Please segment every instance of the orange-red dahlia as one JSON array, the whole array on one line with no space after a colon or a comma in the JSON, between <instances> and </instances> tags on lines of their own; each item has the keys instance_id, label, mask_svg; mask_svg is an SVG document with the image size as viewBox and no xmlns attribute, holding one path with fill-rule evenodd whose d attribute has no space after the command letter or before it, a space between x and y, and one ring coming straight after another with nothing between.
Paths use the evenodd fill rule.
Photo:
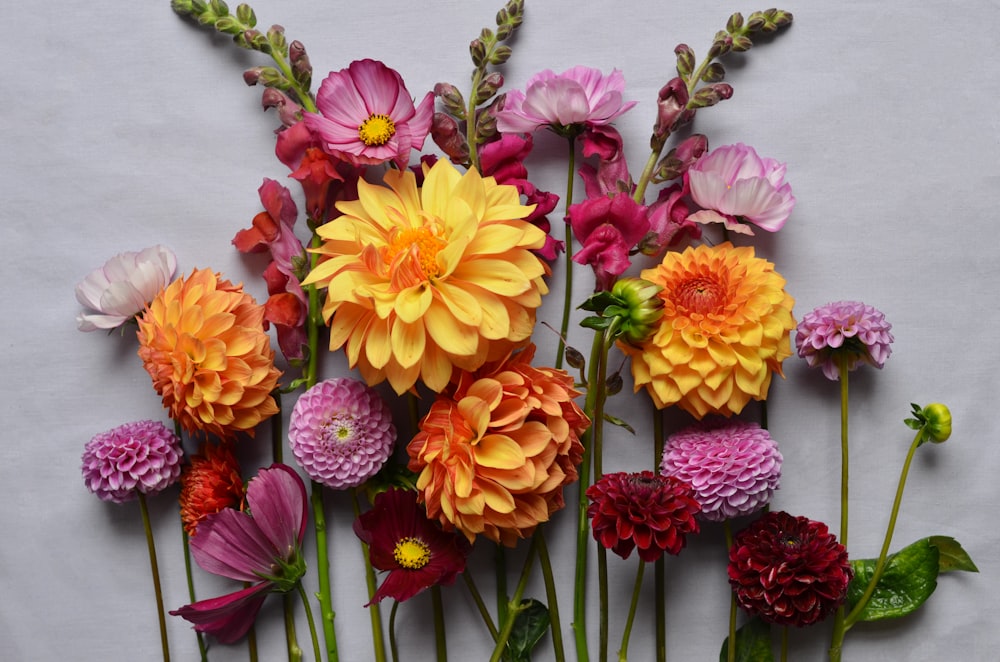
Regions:
<instances>
[{"instance_id":1,"label":"orange-red dahlia","mask_svg":"<svg viewBox=\"0 0 1000 662\"><path fill-rule=\"evenodd\" d=\"M263 420L279 411L271 394L281 373L274 365L274 353L263 327L263 308L239 286L223 280L209 269L193 270L188 278L179 278L158 294L138 320L139 354L164 405L187 432L204 431L226 439L242 430L253 436L254 428Z\"/></svg>"},{"instance_id":2,"label":"orange-red dahlia","mask_svg":"<svg viewBox=\"0 0 1000 662\"><path fill-rule=\"evenodd\" d=\"M239 466L230 443L224 442L218 445L210 442L204 442L196 455L191 455L189 464L184 468L180 478L181 486L179 500L182 523L189 536L194 536L199 522L210 514L216 513L226 508L241 508L245 495L244 483L240 475Z\"/></svg>"},{"instance_id":3,"label":"orange-red dahlia","mask_svg":"<svg viewBox=\"0 0 1000 662\"><path fill-rule=\"evenodd\" d=\"M796 325L791 313L794 299L784 291L785 280L767 260L755 257L753 247L735 247L728 242L715 246L700 245L680 253L668 252L659 266L642 271L642 278L662 286L663 314L657 332L639 348L620 343L621 348L630 356L635 389L646 387L658 409L675 404L699 418L711 413L726 415L738 414L751 399L765 400L773 372L781 375L781 362L791 354L789 333Z\"/></svg>"},{"instance_id":4,"label":"orange-red dahlia","mask_svg":"<svg viewBox=\"0 0 1000 662\"><path fill-rule=\"evenodd\" d=\"M562 487L575 480L584 449L578 437L589 425L589 420L572 399L579 395L566 371L530 366L535 347L531 345L474 373L462 372L451 393L439 396L420 424L420 431L408 445L409 469L419 473L417 488L426 505L428 518L438 518L445 527L460 530L472 542L478 533L510 547L563 506Z\"/></svg>"}]
</instances>

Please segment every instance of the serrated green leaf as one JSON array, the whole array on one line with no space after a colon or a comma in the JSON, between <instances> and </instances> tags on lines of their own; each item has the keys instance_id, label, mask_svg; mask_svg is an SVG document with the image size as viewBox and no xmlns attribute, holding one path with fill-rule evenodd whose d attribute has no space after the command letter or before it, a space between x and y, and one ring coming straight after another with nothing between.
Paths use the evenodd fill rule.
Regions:
<instances>
[{"instance_id":1,"label":"serrated green leaf","mask_svg":"<svg viewBox=\"0 0 1000 662\"><path fill-rule=\"evenodd\" d=\"M939 572L943 573L954 571L979 572L977 567L958 541L951 537L945 536L932 536L927 539L931 545L939 549Z\"/></svg>"},{"instance_id":2,"label":"serrated green leaf","mask_svg":"<svg viewBox=\"0 0 1000 662\"><path fill-rule=\"evenodd\" d=\"M737 630L736 635L736 652L735 661L740 662L773 662L774 659L771 648L770 627L757 618L751 620ZM729 641L727 636L720 652L720 662L727 662Z\"/></svg>"},{"instance_id":3,"label":"serrated green leaf","mask_svg":"<svg viewBox=\"0 0 1000 662\"><path fill-rule=\"evenodd\" d=\"M604 420L612 424L622 428L634 435L636 431L624 420L609 414L604 414Z\"/></svg>"},{"instance_id":4,"label":"serrated green leaf","mask_svg":"<svg viewBox=\"0 0 1000 662\"><path fill-rule=\"evenodd\" d=\"M521 602L522 608L517 615L507 643L507 659L511 662L530 662L532 650L548 630L550 622L548 608L542 603L532 598Z\"/></svg>"},{"instance_id":5,"label":"serrated green leaf","mask_svg":"<svg viewBox=\"0 0 1000 662\"><path fill-rule=\"evenodd\" d=\"M857 621L875 621L903 616L914 611L922 605L936 588L940 554L938 548L930 543L928 539L922 539L889 556L883 573L868 603L858 615ZM848 588L848 611L861 599L875 571L877 559L851 560L855 575Z\"/></svg>"}]
</instances>

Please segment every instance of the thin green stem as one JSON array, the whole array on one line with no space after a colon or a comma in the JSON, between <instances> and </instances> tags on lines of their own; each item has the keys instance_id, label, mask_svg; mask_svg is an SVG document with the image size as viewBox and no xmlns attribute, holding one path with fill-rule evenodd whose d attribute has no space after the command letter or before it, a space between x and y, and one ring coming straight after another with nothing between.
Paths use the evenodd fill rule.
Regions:
<instances>
[{"instance_id":1,"label":"thin green stem","mask_svg":"<svg viewBox=\"0 0 1000 662\"><path fill-rule=\"evenodd\" d=\"M645 190L650 182L661 153L662 153L662 145L659 149L654 148L648 158L636 187L633 197L635 202L642 204L644 200Z\"/></svg>"},{"instance_id":2,"label":"thin green stem","mask_svg":"<svg viewBox=\"0 0 1000 662\"><path fill-rule=\"evenodd\" d=\"M629 642L631 632L641 591L643 575L646 563L640 559L636 575L631 602L619 652L619 662L626 662Z\"/></svg>"},{"instance_id":3,"label":"thin green stem","mask_svg":"<svg viewBox=\"0 0 1000 662\"><path fill-rule=\"evenodd\" d=\"M587 389L596 388L598 392L592 415L593 483L599 482L603 475L603 449L604 407L606 399L606 388L608 350L616 333L617 325L613 321L607 330L603 330L602 350L598 358L598 367L596 384L589 384ZM598 581L600 610L599 611L599 661L606 662L608 657L609 635L609 598L607 560L607 549L598 544L597 551Z\"/></svg>"},{"instance_id":4,"label":"thin green stem","mask_svg":"<svg viewBox=\"0 0 1000 662\"><path fill-rule=\"evenodd\" d=\"M303 657L303 653L297 641L297 635L294 614L293 596L287 593L282 595L288 657L289 662L301 662Z\"/></svg>"},{"instance_id":5,"label":"thin green stem","mask_svg":"<svg viewBox=\"0 0 1000 662\"><path fill-rule=\"evenodd\" d=\"M398 662L398 648L395 635L395 620L399 604L398 600L394 600L390 611L388 627L389 629L388 633L390 653L392 662Z\"/></svg>"},{"instance_id":6,"label":"thin green stem","mask_svg":"<svg viewBox=\"0 0 1000 662\"><path fill-rule=\"evenodd\" d=\"M304 607L308 624L316 661L321 660L321 651L318 639L318 635L308 597L300 580L296 585L297 592Z\"/></svg>"},{"instance_id":7,"label":"thin green stem","mask_svg":"<svg viewBox=\"0 0 1000 662\"><path fill-rule=\"evenodd\" d=\"M787 625L782 628L781 637L780 662L787 662L788 656L788 637L789 629Z\"/></svg>"},{"instance_id":8,"label":"thin green stem","mask_svg":"<svg viewBox=\"0 0 1000 662\"><path fill-rule=\"evenodd\" d=\"M736 656L736 632L737 606L735 593L730 589L730 604L728 628L727 662L735 662ZM726 518L723 522L723 528L726 547L727 557L733 543L733 537L730 520Z\"/></svg>"},{"instance_id":9,"label":"thin green stem","mask_svg":"<svg viewBox=\"0 0 1000 662\"><path fill-rule=\"evenodd\" d=\"M556 662L562 662L565 658L561 626L561 622L558 605L558 600L547 543L544 532L545 524L538 526L534 535L539 542L538 551L547 598L553 649Z\"/></svg>"},{"instance_id":10,"label":"thin green stem","mask_svg":"<svg viewBox=\"0 0 1000 662\"><path fill-rule=\"evenodd\" d=\"M197 602L192 570L192 563L189 542L189 537L186 529L182 525L182 532L183 552L186 580L190 603ZM207 649L201 632L195 632L198 645L200 658L201 662L207 662Z\"/></svg>"},{"instance_id":11,"label":"thin green stem","mask_svg":"<svg viewBox=\"0 0 1000 662\"><path fill-rule=\"evenodd\" d=\"M598 584L599 598L599 643L598 658L600 662L607 662L609 641L609 596L607 562L607 549L602 545L597 545Z\"/></svg>"},{"instance_id":12,"label":"thin green stem","mask_svg":"<svg viewBox=\"0 0 1000 662\"><path fill-rule=\"evenodd\" d=\"M569 221L569 209L572 203L575 177L575 146L576 134L568 136L568 155L567 191L564 203L565 237L565 275L563 308L559 334L559 342L555 364L555 369L561 369L563 362L569 325L570 313L573 301L573 237L572 226Z\"/></svg>"},{"instance_id":13,"label":"thin green stem","mask_svg":"<svg viewBox=\"0 0 1000 662\"><path fill-rule=\"evenodd\" d=\"M247 637L248 655L250 662L258 662L258 647L255 627L252 625L248 632Z\"/></svg>"},{"instance_id":14,"label":"thin green stem","mask_svg":"<svg viewBox=\"0 0 1000 662\"><path fill-rule=\"evenodd\" d=\"M334 626L335 614L333 610L329 566L327 528L323 490L323 484L311 480L311 490L310 499L313 512L313 519L316 542L317 574L318 591L316 595L319 601L321 614L321 620L328 662L335 662L339 659L335 628Z\"/></svg>"},{"instance_id":15,"label":"thin green stem","mask_svg":"<svg viewBox=\"0 0 1000 662\"><path fill-rule=\"evenodd\" d=\"M441 592L440 585L436 584L431 587L431 594L435 635L435 643L437 658L438 662L447 662L447 652L446 633L443 603Z\"/></svg>"},{"instance_id":16,"label":"thin green stem","mask_svg":"<svg viewBox=\"0 0 1000 662\"><path fill-rule=\"evenodd\" d=\"M494 543L494 556L495 558L494 569L496 589L497 611L497 616L498 622L502 623L507 617L506 611L509 598L507 584L507 566L505 549L500 543Z\"/></svg>"},{"instance_id":17,"label":"thin green stem","mask_svg":"<svg viewBox=\"0 0 1000 662\"><path fill-rule=\"evenodd\" d=\"M846 548L848 537L849 477L849 446L848 442L849 398L849 373L846 355L842 354L838 356L838 366L840 386L841 452L841 492L840 543ZM846 621L846 608L842 605L835 611L830 657L831 661L839 662L843 638L848 628Z\"/></svg>"},{"instance_id":18,"label":"thin green stem","mask_svg":"<svg viewBox=\"0 0 1000 662\"><path fill-rule=\"evenodd\" d=\"M160 630L163 661L169 662L170 657L162 595L154 540L145 496L141 491L137 493L148 550L153 586Z\"/></svg>"},{"instance_id":19,"label":"thin green stem","mask_svg":"<svg viewBox=\"0 0 1000 662\"><path fill-rule=\"evenodd\" d=\"M666 600L665 585L665 559L662 555L654 562L655 639L656 662L666 662L666 615L665 604ZM664 446L664 430L662 410L654 408L653 420L654 452L653 465L657 473L661 463Z\"/></svg>"},{"instance_id":20,"label":"thin green stem","mask_svg":"<svg viewBox=\"0 0 1000 662\"><path fill-rule=\"evenodd\" d=\"M378 602L368 606L370 617L373 641L374 654L376 662L385 662L386 658L381 615ZM365 576L369 599L373 598L377 589L377 584L374 569L371 563L368 545L359 540L365 567ZM351 488L351 493L355 519L361 514L360 505L356 488Z\"/></svg>"},{"instance_id":21,"label":"thin green stem","mask_svg":"<svg viewBox=\"0 0 1000 662\"><path fill-rule=\"evenodd\" d=\"M471 572L463 572L462 575L466 586L494 642L497 640L498 632L475 582Z\"/></svg>"},{"instance_id":22,"label":"thin green stem","mask_svg":"<svg viewBox=\"0 0 1000 662\"><path fill-rule=\"evenodd\" d=\"M537 539L533 539L524 563L519 581L514 594L508 606L507 615L499 632L490 662L499 662L502 657L507 646L507 642L511 633L518 614L525 608L522 604L522 598L533 566L538 544Z\"/></svg>"},{"instance_id":23,"label":"thin green stem","mask_svg":"<svg viewBox=\"0 0 1000 662\"><path fill-rule=\"evenodd\" d=\"M276 389L271 393L279 412L271 418L271 430L272 456L275 463L283 463L283 445L284 441L283 436L281 408L282 410L282 405L280 389Z\"/></svg>"}]
</instances>

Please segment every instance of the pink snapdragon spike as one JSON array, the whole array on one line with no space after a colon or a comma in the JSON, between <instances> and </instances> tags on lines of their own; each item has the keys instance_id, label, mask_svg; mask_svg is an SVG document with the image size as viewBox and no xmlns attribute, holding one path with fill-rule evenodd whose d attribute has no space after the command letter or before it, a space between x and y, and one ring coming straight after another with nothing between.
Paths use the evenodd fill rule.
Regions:
<instances>
[{"instance_id":1,"label":"pink snapdragon spike","mask_svg":"<svg viewBox=\"0 0 1000 662\"><path fill-rule=\"evenodd\" d=\"M583 246L571 258L577 263L591 265L595 273L597 290L610 290L616 279L632 264L629 256L632 248L645 237L650 228L645 207L636 203L628 193L622 192L613 197L590 198L569 207L569 218L574 234Z\"/></svg>"},{"instance_id":2,"label":"pink snapdragon spike","mask_svg":"<svg viewBox=\"0 0 1000 662\"><path fill-rule=\"evenodd\" d=\"M195 561L206 571L238 581L255 583L250 587L225 595L193 603L170 612L195 624L195 630L213 635L222 643L232 643L243 637L254 623L256 616L268 593L292 591L306 570L301 550L307 517L306 491L301 478L288 465L276 464L261 470L249 483L246 495L249 513L229 508L207 516L198 526L198 534L189 541Z\"/></svg>"},{"instance_id":3,"label":"pink snapdragon spike","mask_svg":"<svg viewBox=\"0 0 1000 662\"><path fill-rule=\"evenodd\" d=\"M699 223L722 222L728 230L753 236L751 224L772 233L782 228L796 203L790 185L784 182L786 166L773 159L760 157L752 147L739 143L717 148L691 166L687 173L691 197L703 210L692 214L691 219Z\"/></svg>"},{"instance_id":4,"label":"pink snapdragon spike","mask_svg":"<svg viewBox=\"0 0 1000 662\"><path fill-rule=\"evenodd\" d=\"M503 133L531 133L541 128L550 127L558 132L573 127L597 126L609 123L633 107L636 101L623 101L624 75L617 69L606 77L600 70L583 66L576 66L560 74L545 70L529 78L525 92L514 90L507 93L503 109L497 113L497 128Z\"/></svg>"},{"instance_id":5,"label":"pink snapdragon spike","mask_svg":"<svg viewBox=\"0 0 1000 662\"><path fill-rule=\"evenodd\" d=\"M319 113L303 113L303 121L314 134L327 152L356 166L381 164L391 160L400 168L407 166L411 150L420 150L431 127L434 104L433 92L428 92L416 107L398 72L377 61L366 59L352 62L347 69L331 73L322 83L317 94L316 103Z\"/></svg>"},{"instance_id":6,"label":"pink snapdragon spike","mask_svg":"<svg viewBox=\"0 0 1000 662\"><path fill-rule=\"evenodd\" d=\"M146 306L172 279L177 267L177 258L170 249L158 245L136 252L125 252L112 257L101 267L88 274L76 287L75 292L78 302L89 310L77 316L78 329L82 331L117 328L143 310Z\"/></svg>"}]
</instances>

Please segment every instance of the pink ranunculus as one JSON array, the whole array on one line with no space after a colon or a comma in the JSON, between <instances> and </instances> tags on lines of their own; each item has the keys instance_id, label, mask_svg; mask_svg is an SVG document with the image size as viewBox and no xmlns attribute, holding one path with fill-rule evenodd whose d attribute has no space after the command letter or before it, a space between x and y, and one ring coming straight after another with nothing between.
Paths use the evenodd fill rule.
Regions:
<instances>
[{"instance_id":1,"label":"pink ranunculus","mask_svg":"<svg viewBox=\"0 0 1000 662\"><path fill-rule=\"evenodd\" d=\"M596 69L583 66L576 66L560 74L547 70L540 72L528 80L525 93L515 89L507 93L503 109L497 113L497 128L504 133L530 133L542 127L550 127L558 131L571 127L606 125L634 106L636 102L623 100L624 78L621 72L617 70L606 76Z\"/></svg>"},{"instance_id":2,"label":"pink ranunculus","mask_svg":"<svg viewBox=\"0 0 1000 662\"><path fill-rule=\"evenodd\" d=\"M631 264L629 257L630 250L648 233L649 225L645 207L636 203L628 193L623 192L613 197L591 198L571 206L569 210L570 221L575 236L583 246L573 257L574 261L581 264L590 264L595 271L597 290L609 290L618 276L622 274Z\"/></svg>"},{"instance_id":3,"label":"pink ranunculus","mask_svg":"<svg viewBox=\"0 0 1000 662\"><path fill-rule=\"evenodd\" d=\"M356 165L374 165L391 161L401 168L407 165L411 149L421 149L431 126L434 107L434 95L429 91L416 107L398 72L377 61L367 59L352 62L347 69L331 73L322 83L317 94L316 103L319 113L303 113L303 120L316 136L328 153Z\"/></svg>"},{"instance_id":4,"label":"pink ranunculus","mask_svg":"<svg viewBox=\"0 0 1000 662\"><path fill-rule=\"evenodd\" d=\"M112 257L101 267L88 274L75 288L76 299L89 311L77 315L78 328L82 331L117 328L142 311L151 300L171 281L177 266L177 258L170 249L158 245L136 252L125 252Z\"/></svg>"},{"instance_id":5,"label":"pink ranunculus","mask_svg":"<svg viewBox=\"0 0 1000 662\"><path fill-rule=\"evenodd\" d=\"M784 182L786 166L773 159L759 157L752 147L740 143L717 148L691 166L687 173L692 198L703 210L692 215L691 219L700 223L723 222L728 230L753 235L750 224L770 232L778 231L787 220L795 204L790 185Z\"/></svg>"}]
</instances>

